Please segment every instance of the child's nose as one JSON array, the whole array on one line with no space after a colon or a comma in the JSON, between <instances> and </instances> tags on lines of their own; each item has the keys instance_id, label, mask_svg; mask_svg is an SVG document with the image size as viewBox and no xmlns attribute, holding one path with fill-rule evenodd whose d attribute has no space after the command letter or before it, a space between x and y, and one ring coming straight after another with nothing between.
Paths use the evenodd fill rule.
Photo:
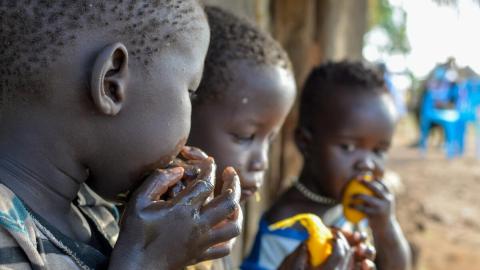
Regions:
<instances>
[{"instance_id":1,"label":"child's nose","mask_svg":"<svg viewBox=\"0 0 480 270\"><path fill-rule=\"evenodd\" d=\"M261 149L263 150L257 152L252 155L251 164L250 166L252 171L266 171L268 168L268 148L266 149Z\"/></svg>"},{"instance_id":2,"label":"child's nose","mask_svg":"<svg viewBox=\"0 0 480 270\"><path fill-rule=\"evenodd\" d=\"M367 155L358 160L358 161L355 168L358 173L364 173L369 172L373 174L375 178L381 178L383 175L383 170L376 161L375 158L369 155Z\"/></svg>"}]
</instances>

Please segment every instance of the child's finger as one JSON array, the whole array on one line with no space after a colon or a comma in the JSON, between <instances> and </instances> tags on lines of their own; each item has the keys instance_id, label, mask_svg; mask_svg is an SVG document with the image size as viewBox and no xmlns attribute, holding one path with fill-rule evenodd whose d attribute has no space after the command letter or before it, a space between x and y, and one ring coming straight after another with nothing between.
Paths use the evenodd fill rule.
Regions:
<instances>
[{"instance_id":1,"label":"child's finger","mask_svg":"<svg viewBox=\"0 0 480 270\"><path fill-rule=\"evenodd\" d=\"M215 198L201 209L201 215L202 219L207 226L214 226L222 221L235 214L235 212L240 210L240 206L238 201L234 199L233 190L227 190L220 195Z\"/></svg>"},{"instance_id":2,"label":"child's finger","mask_svg":"<svg viewBox=\"0 0 480 270\"><path fill-rule=\"evenodd\" d=\"M185 205L191 205L198 209L206 202L208 198L213 192L214 187L210 182L203 180L197 180L194 184L188 187L179 194L175 199L175 203Z\"/></svg>"},{"instance_id":3,"label":"child's finger","mask_svg":"<svg viewBox=\"0 0 480 270\"><path fill-rule=\"evenodd\" d=\"M365 260L361 262L361 264L360 269L363 270L374 270L376 269L375 262L374 264L373 260Z\"/></svg>"},{"instance_id":4,"label":"child's finger","mask_svg":"<svg viewBox=\"0 0 480 270\"><path fill-rule=\"evenodd\" d=\"M364 204L368 206L375 207L381 207L385 204L385 200L383 200L380 198L364 194L356 194L352 196L354 203L359 203Z\"/></svg>"},{"instance_id":5,"label":"child's finger","mask_svg":"<svg viewBox=\"0 0 480 270\"><path fill-rule=\"evenodd\" d=\"M327 260L323 265L325 269L336 269L337 265L348 266L353 266L354 261L353 258L353 251L343 234L338 231L335 234L332 253ZM350 269L352 268L344 268L346 269Z\"/></svg>"},{"instance_id":6,"label":"child's finger","mask_svg":"<svg viewBox=\"0 0 480 270\"><path fill-rule=\"evenodd\" d=\"M341 232L337 231L335 234L333 251L332 254L336 254L336 256L342 257L347 255L349 253L350 247L347 240Z\"/></svg>"},{"instance_id":7,"label":"child's finger","mask_svg":"<svg viewBox=\"0 0 480 270\"><path fill-rule=\"evenodd\" d=\"M220 246L216 246L208 248L200 257L198 261L199 262L217 259L222 258L229 255L231 252L231 247L228 245L218 245Z\"/></svg>"},{"instance_id":8,"label":"child's finger","mask_svg":"<svg viewBox=\"0 0 480 270\"><path fill-rule=\"evenodd\" d=\"M350 250L350 245L345 237L342 232L337 232L336 234L337 244L339 244L341 249L346 251Z\"/></svg>"},{"instance_id":9,"label":"child's finger","mask_svg":"<svg viewBox=\"0 0 480 270\"><path fill-rule=\"evenodd\" d=\"M169 188L173 186L182 178L184 170L180 167L175 167L164 170L160 169L155 170L151 175L147 177L140 187L135 191L132 198L139 200L152 201L159 200L160 197L167 192Z\"/></svg>"},{"instance_id":10,"label":"child's finger","mask_svg":"<svg viewBox=\"0 0 480 270\"><path fill-rule=\"evenodd\" d=\"M203 160L196 165L200 170L200 171L197 177L198 179L205 180L209 182L213 185L215 185L215 178L216 166L213 158L209 157L207 157L207 158Z\"/></svg>"},{"instance_id":11,"label":"child's finger","mask_svg":"<svg viewBox=\"0 0 480 270\"><path fill-rule=\"evenodd\" d=\"M342 233L344 235L348 242L351 246L355 246L363 242L367 239L367 237L366 233L356 232L351 232L336 228L331 228L332 232L336 233L338 231Z\"/></svg>"},{"instance_id":12,"label":"child's finger","mask_svg":"<svg viewBox=\"0 0 480 270\"><path fill-rule=\"evenodd\" d=\"M222 191L224 191L230 188L233 192L235 202L236 201L240 201L241 193L241 186L239 177L237 173L233 167L226 167L222 174L222 178L223 182Z\"/></svg>"},{"instance_id":13,"label":"child's finger","mask_svg":"<svg viewBox=\"0 0 480 270\"><path fill-rule=\"evenodd\" d=\"M220 227L216 227L211 229L208 234L208 238L207 245L210 246L216 245L220 243L223 243L229 241L234 238L239 236L241 232L241 225L236 222L225 222L227 223L221 225Z\"/></svg>"},{"instance_id":14,"label":"child's finger","mask_svg":"<svg viewBox=\"0 0 480 270\"><path fill-rule=\"evenodd\" d=\"M194 180L192 185L187 186L187 188L179 194L178 202L179 202L191 205L195 205L199 207L205 203L213 192L215 181L215 173L216 167L213 158L209 157L201 161L198 167L200 167L200 173L197 178Z\"/></svg>"},{"instance_id":15,"label":"child's finger","mask_svg":"<svg viewBox=\"0 0 480 270\"><path fill-rule=\"evenodd\" d=\"M204 152L198 148L189 146L184 146L181 152L181 154L185 159L190 160L202 160L208 158L208 155Z\"/></svg>"},{"instance_id":16,"label":"child's finger","mask_svg":"<svg viewBox=\"0 0 480 270\"><path fill-rule=\"evenodd\" d=\"M371 190L374 194L376 196L383 199L387 199L388 190L384 190L377 180L371 181L369 181L361 180L361 183Z\"/></svg>"},{"instance_id":17,"label":"child's finger","mask_svg":"<svg viewBox=\"0 0 480 270\"><path fill-rule=\"evenodd\" d=\"M373 260L374 260L375 256L375 252L373 248L370 248L370 246L364 243L361 243L355 247L355 256L358 262L366 259Z\"/></svg>"},{"instance_id":18,"label":"child's finger","mask_svg":"<svg viewBox=\"0 0 480 270\"><path fill-rule=\"evenodd\" d=\"M191 161L186 162L180 159L175 159L173 163L170 165L173 167L181 167L185 169L184 173L183 180L186 180L188 184L189 183L195 179L197 178L201 171L197 163L196 165L195 162Z\"/></svg>"},{"instance_id":19,"label":"child's finger","mask_svg":"<svg viewBox=\"0 0 480 270\"><path fill-rule=\"evenodd\" d=\"M365 214L370 217L373 216L380 214L380 212L378 209L361 204L352 204L351 207Z\"/></svg>"},{"instance_id":20,"label":"child's finger","mask_svg":"<svg viewBox=\"0 0 480 270\"><path fill-rule=\"evenodd\" d=\"M376 184L377 182L378 184L385 192L390 193L391 193L390 188L386 185L384 181L380 180L375 180Z\"/></svg>"}]
</instances>

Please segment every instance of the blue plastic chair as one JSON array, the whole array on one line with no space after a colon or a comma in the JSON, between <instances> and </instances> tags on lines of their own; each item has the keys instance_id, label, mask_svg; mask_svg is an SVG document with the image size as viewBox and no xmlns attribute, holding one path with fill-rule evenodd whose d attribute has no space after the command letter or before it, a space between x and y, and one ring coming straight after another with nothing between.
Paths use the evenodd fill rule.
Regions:
<instances>
[{"instance_id":1,"label":"blue plastic chair","mask_svg":"<svg viewBox=\"0 0 480 270\"><path fill-rule=\"evenodd\" d=\"M427 90L423 99L420 114L420 148L425 152L427 148L427 142L430 129L433 124L436 124L443 128L445 135L445 150L448 158L452 158L461 155L463 152L464 144L465 122L459 110L455 109L439 109L435 107L434 91L430 90Z\"/></svg>"},{"instance_id":2,"label":"blue plastic chair","mask_svg":"<svg viewBox=\"0 0 480 270\"><path fill-rule=\"evenodd\" d=\"M477 119L477 111L480 104L480 80L469 79L451 88L440 87L436 89L427 89L422 104L420 118L420 127L421 131L420 142L420 146L423 151L426 151L429 131L433 123L437 124L444 130L445 136L445 150L448 158L464 155L466 128L468 123L475 123L476 127L476 136L480 138L480 119ZM435 107L435 103L439 101L444 102L454 99L455 103L454 109L439 109Z\"/></svg>"},{"instance_id":3,"label":"blue plastic chair","mask_svg":"<svg viewBox=\"0 0 480 270\"><path fill-rule=\"evenodd\" d=\"M465 122L465 127L470 123L474 123L476 128L475 129L476 137L480 137L480 124L479 120L477 116L477 111L480 104L480 80L472 79L468 79L459 85L457 93L457 97L456 108L460 112L462 120ZM463 133L462 143L464 142L465 132L464 130ZM462 144L461 150L463 154L464 149L464 145Z\"/></svg>"}]
</instances>

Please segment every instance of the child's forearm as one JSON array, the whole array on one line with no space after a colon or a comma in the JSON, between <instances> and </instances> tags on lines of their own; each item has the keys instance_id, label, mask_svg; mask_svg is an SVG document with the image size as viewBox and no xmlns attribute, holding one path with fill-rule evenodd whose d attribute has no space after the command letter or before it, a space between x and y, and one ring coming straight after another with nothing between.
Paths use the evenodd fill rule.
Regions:
<instances>
[{"instance_id":1,"label":"child's forearm","mask_svg":"<svg viewBox=\"0 0 480 270\"><path fill-rule=\"evenodd\" d=\"M396 218L392 218L387 226L381 230L377 230L372 228L375 245L377 250L376 265L379 270L411 270L411 252L407 241Z\"/></svg>"}]
</instances>

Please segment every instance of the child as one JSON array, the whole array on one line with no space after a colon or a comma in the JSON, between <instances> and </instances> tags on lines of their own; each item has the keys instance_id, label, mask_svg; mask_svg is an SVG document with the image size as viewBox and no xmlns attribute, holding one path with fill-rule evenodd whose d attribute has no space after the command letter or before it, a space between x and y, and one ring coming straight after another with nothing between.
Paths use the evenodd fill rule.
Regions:
<instances>
[{"instance_id":1,"label":"child","mask_svg":"<svg viewBox=\"0 0 480 270\"><path fill-rule=\"evenodd\" d=\"M297 214L307 212L317 214L329 226L344 228L345 223L339 203L346 183L353 178L366 173L371 173L376 180L370 183L365 181L362 183L374 192L374 196L360 195L356 198L361 202L352 206L366 214L377 251L376 265L378 269L410 269L410 255L405 238L395 216L394 198L380 179L383 175L386 155L391 143L396 117L393 101L384 86L383 79L374 72L360 63L350 62L326 63L312 71L306 83L301 99L299 124L296 133L296 142L305 160L304 166L297 183L286 192L279 199L265 214L251 254L244 264L245 269L275 269L278 264L307 237L305 232L295 227L282 232L273 232L268 229L268 225Z\"/></svg>"},{"instance_id":2,"label":"child","mask_svg":"<svg viewBox=\"0 0 480 270\"><path fill-rule=\"evenodd\" d=\"M215 165L212 160L197 150L185 147L183 154L189 164L197 164L201 171L197 179L176 197L162 200L168 189L180 181L184 173L183 167L164 169L184 146L190 127L190 96L199 84L209 40L209 29L202 7L194 0L160 0L130 1L98 0L26 1L0 1L0 63L1 103L0 146L0 269L180 269L189 264L225 256L229 250L221 244L238 235L240 230L239 220L229 218L237 211L240 194L238 178L232 168L224 172L224 191L207 204L207 199L213 191ZM103 199L123 202L125 198L129 198L119 232L112 214Z\"/></svg>"},{"instance_id":3,"label":"child","mask_svg":"<svg viewBox=\"0 0 480 270\"><path fill-rule=\"evenodd\" d=\"M216 7L205 7L211 30L211 42L205 64L204 76L193 102L192 129L189 144L200 147L215 158L219 167L233 166L240 174L243 202L256 193L263 183L268 164L269 145L278 133L295 99L296 87L288 56L280 46L267 34L260 31L252 24ZM197 269L238 269L225 261L216 261L213 266L197 266ZM347 249L345 245L337 244L338 249ZM348 258L341 258L337 261L348 260ZM336 266L338 262L333 260L332 264Z\"/></svg>"}]
</instances>

